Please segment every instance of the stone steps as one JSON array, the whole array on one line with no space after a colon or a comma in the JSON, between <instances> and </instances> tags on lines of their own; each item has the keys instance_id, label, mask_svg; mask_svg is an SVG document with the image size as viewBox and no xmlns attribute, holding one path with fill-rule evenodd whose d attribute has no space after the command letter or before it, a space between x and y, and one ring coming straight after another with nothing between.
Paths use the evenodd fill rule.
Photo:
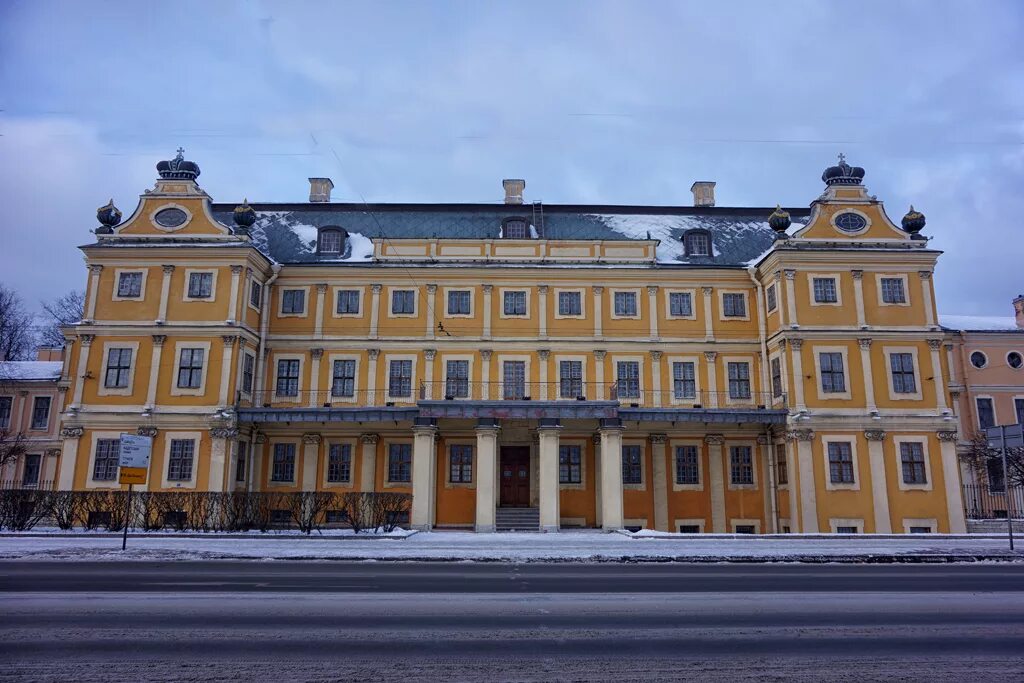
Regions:
<instances>
[{"instance_id":1,"label":"stone steps","mask_svg":"<svg viewBox=\"0 0 1024 683\"><path fill-rule=\"evenodd\" d=\"M539 531L539 508L497 508L495 520L497 531Z\"/></svg>"}]
</instances>

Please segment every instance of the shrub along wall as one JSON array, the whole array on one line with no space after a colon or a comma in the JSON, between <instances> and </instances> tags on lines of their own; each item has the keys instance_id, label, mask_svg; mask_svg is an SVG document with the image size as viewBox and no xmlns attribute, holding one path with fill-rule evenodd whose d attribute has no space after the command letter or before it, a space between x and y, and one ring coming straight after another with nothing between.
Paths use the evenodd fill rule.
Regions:
<instances>
[{"instance_id":1,"label":"shrub along wall","mask_svg":"<svg viewBox=\"0 0 1024 683\"><path fill-rule=\"evenodd\" d=\"M178 531L223 532L295 528L307 534L329 526L347 526L357 532L369 529L388 531L407 523L412 495L402 493L322 492L234 492L222 493L185 491L133 493L130 508L126 491L43 491L31 489L0 490L0 529L25 531L48 519L61 529L69 530L77 526L88 529L122 530L126 522L134 529L149 531L170 529Z\"/></svg>"}]
</instances>

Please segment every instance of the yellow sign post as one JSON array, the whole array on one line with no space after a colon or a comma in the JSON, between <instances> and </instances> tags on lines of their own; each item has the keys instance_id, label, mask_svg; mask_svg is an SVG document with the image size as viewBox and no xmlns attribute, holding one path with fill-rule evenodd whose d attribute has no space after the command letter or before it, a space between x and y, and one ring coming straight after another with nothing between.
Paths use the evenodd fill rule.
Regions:
<instances>
[{"instance_id":1,"label":"yellow sign post","mask_svg":"<svg viewBox=\"0 0 1024 683\"><path fill-rule=\"evenodd\" d=\"M119 483L128 485L128 498L125 515L122 545L122 550L126 549L128 529L130 525L133 484L146 484L152 447L152 437L121 433L120 438L119 467Z\"/></svg>"}]
</instances>

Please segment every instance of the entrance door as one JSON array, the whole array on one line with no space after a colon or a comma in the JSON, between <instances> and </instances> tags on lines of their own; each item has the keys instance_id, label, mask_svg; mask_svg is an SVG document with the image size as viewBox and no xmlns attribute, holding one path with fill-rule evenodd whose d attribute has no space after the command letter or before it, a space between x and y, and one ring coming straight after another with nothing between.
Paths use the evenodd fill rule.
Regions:
<instances>
[{"instance_id":1,"label":"entrance door","mask_svg":"<svg viewBox=\"0 0 1024 683\"><path fill-rule=\"evenodd\" d=\"M529 447L502 447L500 474L501 479L500 496L500 505L504 507L528 507L530 502L530 470Z\"/></svg>"}]
</instances>

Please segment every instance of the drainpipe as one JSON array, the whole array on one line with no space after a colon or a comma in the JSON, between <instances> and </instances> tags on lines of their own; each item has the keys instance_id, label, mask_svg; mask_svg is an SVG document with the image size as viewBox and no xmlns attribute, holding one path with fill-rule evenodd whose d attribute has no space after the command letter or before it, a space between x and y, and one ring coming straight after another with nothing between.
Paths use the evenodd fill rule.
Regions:
<instances>
[{"instance_id":1,"label":"drainpipe","mask_svg":"<svg viewBox=\"0 0 1024 683\"><path fill-rule=\"evenodd\" d=\"M770 425L765 425L765 434L768 440L768 470L771 512L773 519L773 525L774 533L778 534L781 533L779 521L780 521L778 505L778 484L776 474L776 466L777 468L775 445L772 441L772 431Z\"/></svg>"},{"instance_id":2,"label":"drainpipe","mask_svg":"<svg viewBox=\"0 0 1024 683\"><path fill-rule=\"evenodd\" d=\"M264 286L261 316L259 347L256 368L256 376L254 380L254 391L260 390L261 400L265 390L265 364L263 358L269 324L269 303L271 299L272 286L277 279L282 268L280 264L275 263L272 267L273 274Z\"/></svg>"},{"instance_id":3,"label":"drainpipe","mask_svg":"<svg viewBox=\"0 0 1024 683\"><path fill-rule=\"evenodd\" d=\"M764 309L763 285L755 278L756 267L747 267L747 273L757 290L757 306L759 325L759 338L761 349L761 359L760 368L762 392L766 394L769 400L766 401L766 405L769 405L772 397L772 389L768 383L768 375L767 370L768 362L768 355L766 337L766 317Z\"/></svg>"}]
</instances>

